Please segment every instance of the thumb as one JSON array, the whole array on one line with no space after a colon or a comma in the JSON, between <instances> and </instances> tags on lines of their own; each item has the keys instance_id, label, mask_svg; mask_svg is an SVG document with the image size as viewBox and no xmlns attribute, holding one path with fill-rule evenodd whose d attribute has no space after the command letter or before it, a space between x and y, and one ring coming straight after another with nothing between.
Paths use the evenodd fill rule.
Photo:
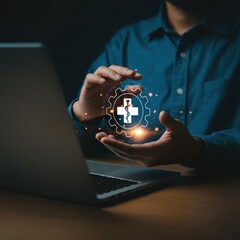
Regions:
<instances>
[{"instance_id":1,"label":"thumb","mask_svg":"<svg viewBox=\"0 0 240 240\"><path fill-rule=\"evenodd\" d=\"M167 129L167 131L175 132L183 128L183 126L180 121L175 119L166 112L165 111L161 111L159 115L159 119L161 124Z\"/></svg>"}]
</instances>

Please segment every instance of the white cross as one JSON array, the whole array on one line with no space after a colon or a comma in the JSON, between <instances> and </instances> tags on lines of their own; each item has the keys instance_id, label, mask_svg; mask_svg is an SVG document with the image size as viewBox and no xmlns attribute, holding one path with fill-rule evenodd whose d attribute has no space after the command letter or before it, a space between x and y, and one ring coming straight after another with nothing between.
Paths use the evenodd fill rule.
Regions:
<instances>
[{"instance_id":1,"label":"white cross","mask_svg":"<svg viewBox=\"0 0 240 240\"><path fill-rule=\"evenodd\" d=\"M132 116L138 116L138 107L133 107L132 104L132 99L130 98L124 98L123 100L124 104L123 107L117 107L117 115L124 115L124 123L132 123Z\"/></svg>"}]
</instances>

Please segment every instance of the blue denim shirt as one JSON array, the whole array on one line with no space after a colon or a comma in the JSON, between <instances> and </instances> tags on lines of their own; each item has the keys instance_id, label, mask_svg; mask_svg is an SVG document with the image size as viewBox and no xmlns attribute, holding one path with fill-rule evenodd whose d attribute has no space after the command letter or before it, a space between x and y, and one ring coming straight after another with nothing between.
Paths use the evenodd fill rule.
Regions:
<instances>
[{"instance_id":1,"label":"blue denim shirt","mask_svg":"<svg viewBox=\"0 0 240 240\"><path fill-rule=\"evenodd\" d=\"M101 55L91 65L88 72L94 72L100 65L109 66L113 64L127 67L138 70L143 76L140 82L142 86L147 86L148 90L158 96L154 101L158 115L161 110L166 111L174 117L180 120L189 130L192 135L197 136L205 142L206 152L201 160L203 164L232 165L233 163L240 164L240 29L239 18L232 16L223 16L216 14L210 15L201 20L198 24L181 36L174 32L166 20L165 5L161 5L159 14L151 19L138 22L119 31L110 41ZM87 142L86 147L97 146L94 138L99 122L88 124L88 131L84 131L86 126L78 122L72 114L72 105L69 105L69 111L76 129L83 144ZM157 117L155 125L160 125Z\"/></svg>"}]
</instances>

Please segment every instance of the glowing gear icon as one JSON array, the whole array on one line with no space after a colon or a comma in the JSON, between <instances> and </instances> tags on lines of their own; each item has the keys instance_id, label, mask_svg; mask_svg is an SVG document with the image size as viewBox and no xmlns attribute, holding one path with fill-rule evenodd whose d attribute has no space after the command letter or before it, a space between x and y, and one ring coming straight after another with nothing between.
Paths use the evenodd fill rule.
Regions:
<instances>
[{"instance_id":1,"label":"glowing gear icon","mask_svg":"<svg viewBox=\"0 0 240 240\"><path fill-rule=\"evenodd\" d=\"M122 90L119 86L115 91L115 95L108 98L108 106L110 106L106 108L106 113L109 117L108 123L112 127L114 127L117 133L120 134L124 133L126 137L132 137L132 133L135 128L147 127L148 123L148 118L152 112L148 106L149 101L147 96L143 96L142 88L138 87L133 87L128 85ZM137 107L132 104L133 99L135 100ZM132 93L125 91L130 88Z\"/></svg>"}]
</instances>

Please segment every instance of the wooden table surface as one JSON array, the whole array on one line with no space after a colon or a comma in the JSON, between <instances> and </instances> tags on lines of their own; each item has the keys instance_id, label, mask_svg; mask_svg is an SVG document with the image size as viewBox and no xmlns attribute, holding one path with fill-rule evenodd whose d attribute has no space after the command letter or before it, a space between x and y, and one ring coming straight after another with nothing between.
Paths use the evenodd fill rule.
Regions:
<instances>
[{"instance_id":1,"label":"wooden table surface","mask_svg":"<svg viewBox=\"0 0 240 240\"><path fill-rule=\"evenodd\" d=\"M0 239L3 240L36 240L40 239L63 240L73 240L77 239L86 240L96 240L155 239L169 240L180 239L240 239L240 174L220 174L216 176L197 176L188 169L177 165L160 167L164 169L177 170L182 172L182 179L179 184L170 186L152 193L108 208L99 208L31 196L3 191L0 192Z\"/></svg>"}]
</instances>

